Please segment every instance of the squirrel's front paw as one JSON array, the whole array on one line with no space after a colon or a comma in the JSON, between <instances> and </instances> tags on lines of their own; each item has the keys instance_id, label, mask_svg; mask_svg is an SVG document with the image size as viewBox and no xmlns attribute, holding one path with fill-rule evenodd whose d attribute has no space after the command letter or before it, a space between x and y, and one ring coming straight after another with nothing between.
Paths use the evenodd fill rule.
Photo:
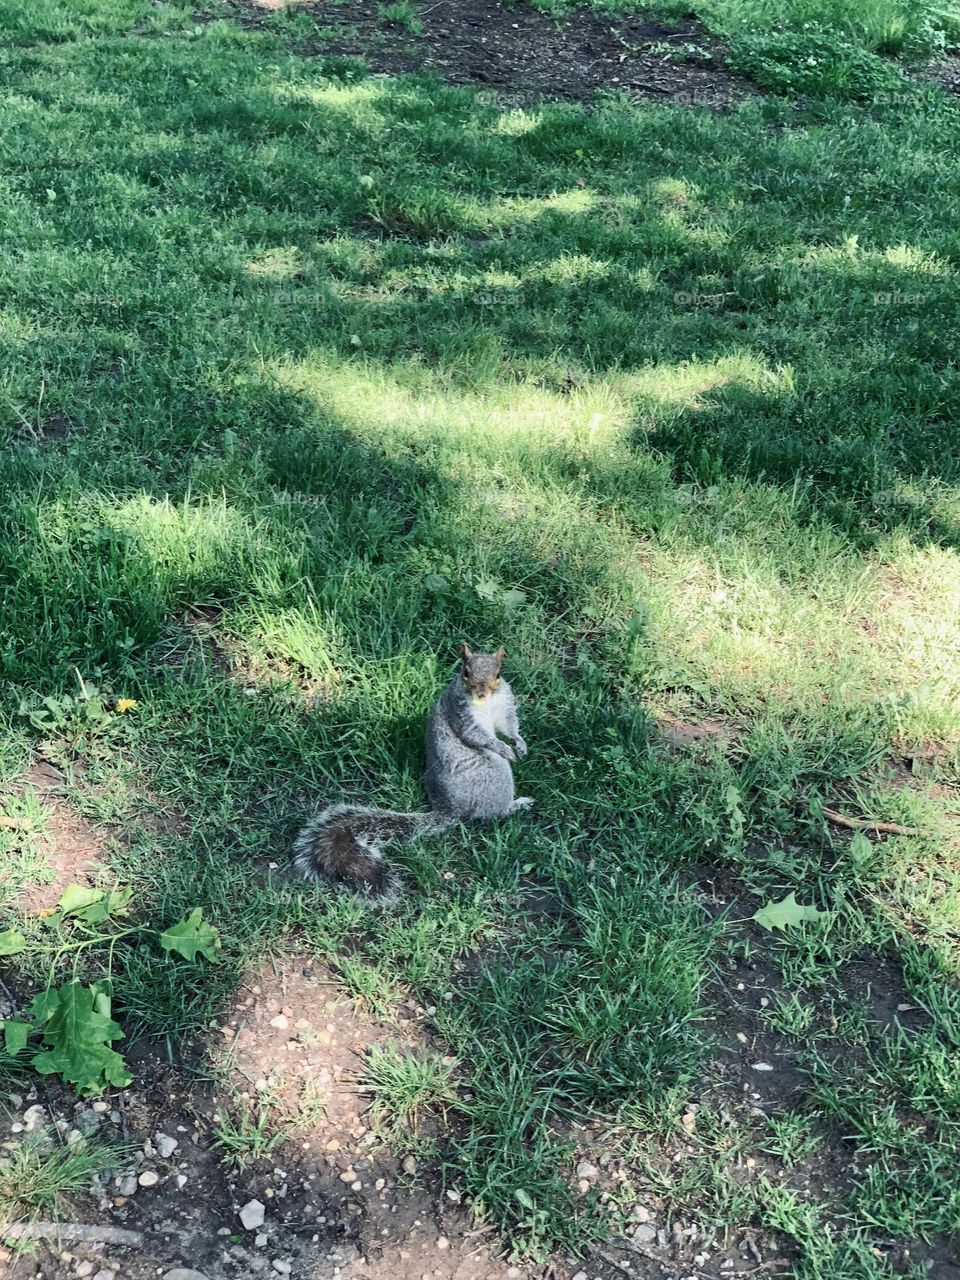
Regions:
<instances>
[{"instance_id":1,"label":"squirrel's front paw","mask_svg":"<svg viewBox=\"0 0 960 1280\"><path fill-rule=\"evenodd\" d=\"M509 762L513 762L517 758L512 748L508 744L497 741L497 753Z\"/></svg>"},{"instance_id":2,"label":"squirrel's front paw","mask_svg":"<svg viewBox=\"0 0 960 1280\"><path fill-rule=\"evenodd\" d=\"M527 745L522 737L519 735L512 740L517 759L521 759L526 756L528 750Z\"/></svg>"}]
</instances>

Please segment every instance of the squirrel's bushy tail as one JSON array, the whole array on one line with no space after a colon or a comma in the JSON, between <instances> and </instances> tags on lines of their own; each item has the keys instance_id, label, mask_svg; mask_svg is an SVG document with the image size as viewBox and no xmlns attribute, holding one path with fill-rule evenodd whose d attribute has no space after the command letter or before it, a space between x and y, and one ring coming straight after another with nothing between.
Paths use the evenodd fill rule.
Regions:
<instances>
[{"instance_id":1,"label":"squirrel's bushy tail","mask_svg":"<svg viewBox=\"0 0 960 1280\"><path fill-rule=\"evenodd\" d=\"M385 900L397 896L397 879L384 858L380 845L391 840L407 843L418 835L441 831L452 825L454 820L432 813L408 813L346 805L333 805L317 816L302 829L294 845L294 867L307 879L332 881L343 884L377 899Z\"/></svg>"}]
</instances>

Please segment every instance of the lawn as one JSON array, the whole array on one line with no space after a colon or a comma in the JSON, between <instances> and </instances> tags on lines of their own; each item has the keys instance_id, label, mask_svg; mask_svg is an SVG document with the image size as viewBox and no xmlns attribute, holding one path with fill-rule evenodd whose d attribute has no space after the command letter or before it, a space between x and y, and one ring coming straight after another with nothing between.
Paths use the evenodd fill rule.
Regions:
<instances>
[{"instance_id":1,"label":"lawn","mask_svg":"<svg viewBox=\"0 0 960 1280\"><path fill-rule=\"evenodd\" d=\"M217 965L160 965L147 946L117 945L112 1010L127 1032L197 1056L243 977L267 957L312 953L362 1007L383 1016L415 998L456 1071L375 1057L369 1070L377 1106L409 1129L424 1106L437 1122L416 1150L521 1257L568 1256L620 1235L638 1197L716 1228L772 1231L800 1280L883 1280L898 1274L955 1276L960 1124L960 380L960 173L957 101L880 56L943 44L949 31L891 3L863 6L848 38L898 92L751 95L728 112L620 99L511 108L427 76L376 77L354 61L305 55L282 14L257 31L193 6L129 0L52 0L43 6L4 3L0 126L0 559L3 811L24 826L0 830L5 926L43 933L19 895L43 878L44 807L21 783L38 759L59 772L61 803L102 837L109 876L133 890L132 917L162 931L199 905L223 941ZM530 756L516 769L533 814L398 850L408 889L391 913L289 879L284 870L298 825L332 799L422 809L423 723L463 640L505 650ZM793 892L812 918L772 932L750 917ZM575 1172L593 1142L623 1162L615 1187ZM734 39L732 4L694 5L715 33ZM853 832L823 809L917 833ZM24 991L43 973L12 959L2 977ZM805 41L799 4L783 27Z\"/></svg>"}]
</instances>

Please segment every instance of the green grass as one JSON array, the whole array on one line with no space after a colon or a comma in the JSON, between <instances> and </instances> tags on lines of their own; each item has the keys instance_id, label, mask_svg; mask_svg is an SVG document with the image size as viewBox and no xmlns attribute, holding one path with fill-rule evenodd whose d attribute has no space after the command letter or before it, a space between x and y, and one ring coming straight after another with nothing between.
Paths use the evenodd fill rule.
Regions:
<instances>
[{"instance_id":1,"label":"green grass","mask_svg":"<svg viewBox=\"0 0 960 1280\"><path fill-rule=\"evenodd\" d=\"M954 800L960 739L960 477L957 382L960 173L951 147L959 112L939 89L915 88L907 101L757 98L725 114L620 101L509 110L427 78L365 78L354 64L297 56L281 37L140 3L9 6L2 112L0 379L0 767L12 788L35 752L61 764L70 803L106 831L111 867L151 924L165 928L197 904L224 937L220 965L162 966L133 950L118 963L113 1008L127 1030L165 1036L171 1052L213 1025L244 971L262 956L307 947L330 962L345 990L384 1016L410 990L460 1070L438 1149L448 1175L519 1250L581 1249L618 1225L618 1201L577 1193L578 1124L607 1132L629 1162L631 1184L725 1227L768 1226L788 1242L804 1280L878 1280L891 1274L878 1241L955 1232L960 894ZM425 841L399 854L409 892L399 912L375 918L356 902L290 883L278 870L305 815L332 798L421 807L422 725L461 640L505 647L531 753L517 773L537 807L525 820ZM734 999L751 1036L771 1036L802 1074L800 1092L762 1118L715 1097L711 1064ZM759 904L791 892L826 912L821 922L772 938L743 925ZM862 973L879 962L921 1020L910 1034L878 1019ZM856 841L821 818L822 805L920 828L918 837ZM33 832L2 831L7 899L37 874ZM735 1165L752 1152L812 1175L816 1196ZM725 730L671 751L655 731L663 716ZM683 1106L699 1098L696 1159L671 1161ZM781 987L762 1010L735 992L754 964ZM885 8L844 37L877 58ZM425 1082L406 1072L381 1084L401 1113ZM822 1151L861 1171L848 1182L818 1173ZM38 805L9 795L2 810L45 821ZM103 713L92 717L77 678L99 689ZM728 885L725 906L710 902L712 879Z\"/></svg>"},{"instance_id":2,"label":"green grass","mask_svg":"<svg viewBox=\"0 0 960 1280\"><path fill-rule=\"evenodd\" d=\"M123 1157L120 1149L79 1139L65 1146L50 1131L26 1135L24 1139L7 1147L0 1161L0 1223L6 1224L28 1217L57 1217L71 1196L91 1190L95 1179L114 1170Z\"/></svg>"},{"instance_id":3,"label":"green grass","mask_svg":"<svg viewBox=\"0 0 960 1280\"><path fill-rule=\"evenodd\" d=\"M415 1135L423 1116L445 1111L455 1100L453 1078L454 1059L445 1060L435 1053L414 1054L402 1052L391 1046L374 1046L366 1058L363 1075L363 1087L371 1093L373 1100L372 1114L376 1124L386 1131L400 1130L406 1136Z\"/></svg>"}]
</instances>

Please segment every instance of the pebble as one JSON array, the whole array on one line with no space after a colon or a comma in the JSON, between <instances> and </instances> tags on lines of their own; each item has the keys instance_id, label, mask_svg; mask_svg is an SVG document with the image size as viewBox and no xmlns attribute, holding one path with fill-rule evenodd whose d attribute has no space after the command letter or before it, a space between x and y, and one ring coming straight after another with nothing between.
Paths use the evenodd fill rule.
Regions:
<instances>
[{"instance_id":1,"label":"pebble","mask_svg":"<svg viewBox=\"0 0 960 1280\"><path fill-rule=\"evenodd\" d=\"M436 1248L439 1250L445 1250L449 1248L449 1241L446 1237L440 1236L436 1242Z\"/></svg>"},{"instance_id":2,"label":"pebble","mask_svg":"<svg viewBox=\"0 0 960 1280\"><path fill-rule=\"evenodd\" d=\"M47 1115L44 1107L38 1104L27 1108L23 1116L24 1125L27 1131L31 1132L44 1127L47 1121Z\"/></svg>"},{"instance_id":3,"label":"pebble","mask_svg":"<svg viewBox=\"0 0 960 1280\"><path fill-rule=\"evenodd\" d=\"M578 1164L576 1171L577 1178L581 1180L589 1180L596 1179L599 1175L599 1171L596 1166L586 1161L584 1161Z\"/></svg>"},{"instance_id":4,"label":"pebble","mask_svg":"<svg viewBox=\"0 0 960 1280\"><path fill-rule=\"evenodd\" d=\"M177 1185L178 1189L182 1189L186 1184L188 1180L186 1175L182 1174L178 1174L176 1180Z\"/></svg>"},{"instance_id":5,"label":"pebble","mask_svg":"<svg viewBox=\"0 0 960 1280\"><path fill-rule=\"evenodd\" d=\"M202 1272L191 1268L181 1267L176 1267L164 1273L161 1280L208 1280L207 1276Z\"/></svg>"},{"instance_id":6,"label":"pebble","mask_svg":"<svg viewBox=\"0 0 960 1280\"><path fill-rule=\"evenodd\" d=\"M133 1196L136 1192L138 1184L138 1180L136 1174L125 1174L119 1181L118 1186L118 1193L125 1197Z\"/></svg>"},{"instance_id":7,"label":"pebble","mask_svg":"<svg viewBox=\"0 0 960 1280\"><path fill-rule=\"evenodd\" d=\"M289 1022L286 1016L281 1013L270 1020L270 1026L280 1030L286 1030L289 1026Z\"/></svg>"},{"instance_id":8,"label":"pebble","mask_svg":"<svg viewBox=\"0 0 960 1280\"><path fill-rule=\"evenodd\" d=\"M587 1272L582 1271L578 1271L572 1278L572 1280L588 1280Z\"/></svg>"},{"instance_id":9,"label":"pebble","mask_svg":"<svg viewBox=\"0 0 960 1280\"><path fill-rule=\"evenodd\" d=\"M94 1101L91 1105L91 1109L98 1114L104 1114L110 1111L109 1103L101 1099Z\"/></svg>"},{"instance_id":10,"label":"pebble","mask_svg":"<svg viewBox=\"0 0 960 1280\"><path fill-rule=\"evenodd\" d=\"M94 1274L93 1280L115 1280L116 1272L111 1269L102 1268Z\"/></svg>"},{"instance_id":11,"label":"pebble","mask_svg":"<svg viewBox=\"0 0 960 1280\"><path fill-rule=\"evenodd\" d=\"M657 1230L652 1224L641 1223L637 1225L632 1237L635 1243L642 1244L652 1243L657 1237Z\"/></svg>"},{"instance_id":12,"label":"pebble","mask_svg":"<svg viewBox=\"0 0 960 1280\"><path fill-rule=\"evenodd\" d=\"M649 1210L643 1205L639 1203L635 1203L630 1210L630 1219L636 1223L646 1223L652 1221L652 1216Z\"/></svg>"},{"instance_id":13,"label":"pebble","mask_svg":"<svg viewBox=\"0 0 960 1280\"><path fill-rule=\"evenodd\" d=\"M350 1184L356 1181L357 1176L352 1167L347 1167L349 1168L339 1175L339 1181Z\"/></svg>"},{"instance_id":14,"label":"pebble","mask_svg":"<svg viewBox=\"0 0 960 1280\"><path fill-rule=\"evenodd\" d=\"M257 1248L264 1248L268 1242L268 1235L265 1233L258 1233L255 1238L254 1243Z\"/></svg>"},{"instance_id":15,"label":"pebble","mask_svg":"<svg viewBox=\"0 0 960 1280\"><path fill-rule=\"evenodd\" d=\"M155 1136L155 1140L156 1148L161 1158L167 1159L171 1157L179 1145L178 1140L171 1137L163 1133L158 1132Z\"/></svg>"},{"instance_id":16,"label":"pebble","mask_svg":"<svg viewBox=\"0 0 960 1280\"><path fill-rule=\"evenodd\" d=\"M88 1260L84 1259L77 1263L75 1269L75 1274L79 1277L86 1277L91 1275L93 1271L93 1264Z\"/></svg>"},{"instance_id":17,"label":"pebble","mask_svg":"<svg viewBox=\"0 0 960 1280\"><path fill-rule=\"evenodd\" d=\"M760 1072L771 1072L775 1069L771 1064L764 1062L758 1062L751 1065L753 1070Z\"/></svg>"},{"instance_id":18,"label":"pebble","mask_svg":"<svg viewBox=\"0 0 960 1280\"><path fill-rule=\"evenodd\" d=\"M412 1155L408 1155L404 1157L401 1166L403 1172L413 1176L417 1170L417 1159Z\"/></svg>"},{"instance_id":19,"label":"pebble","mask_svg":"<svg viewBox=\"0 0 960 1280\"><path fill-rule=\"evenodd\" d=\"M253 1199L243 1206L238 1215L243 1226L248 1230L253 1230L263 1225L265 1220L265 1206L258 1199Z\"/></svg>"},{"instance_id":20,"label":"pebble","mask_svg":"<svg viewBox=\"0 0 960 1280\"><path fill-rule=\"evenodd\" d=\"M146 1170L139 1175L138 1182L141 1187L150 1187L156 1185L159 1181L159 1174L151 1170Z\"/></svg>"},{"instance_id":21,"label":"pebble","mask_svg":"<svg viewBox=\"0 0 960 1280\"><path fill-rule=\"evenodd\" d=\"M273 1259L271 1265L274 1271L281 1275L289 1275L292 1269L291 1263L282 1259Z\"/></svg>"}]
</instances>

